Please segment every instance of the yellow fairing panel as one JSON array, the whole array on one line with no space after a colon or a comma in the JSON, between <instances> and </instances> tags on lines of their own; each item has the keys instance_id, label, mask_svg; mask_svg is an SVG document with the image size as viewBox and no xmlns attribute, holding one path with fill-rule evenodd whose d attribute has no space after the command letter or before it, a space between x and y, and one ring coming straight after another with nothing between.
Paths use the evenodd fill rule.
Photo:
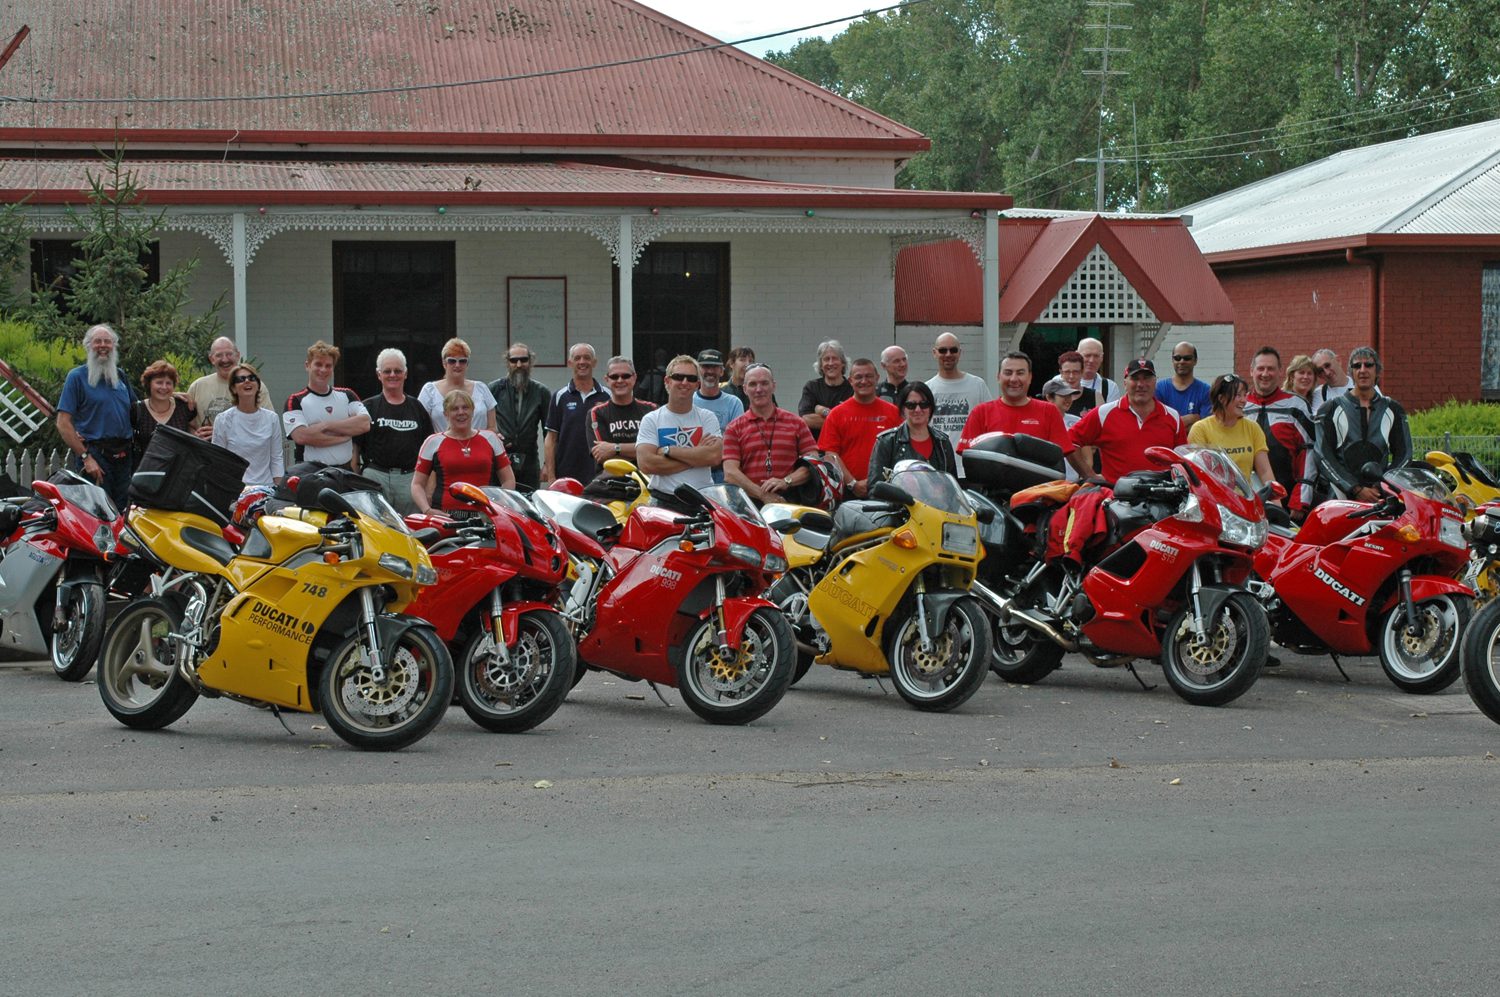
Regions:
<instances>
[{"instance_id":1,"label":"yellow fairing panel","mask_svg":"<svg viewBox=\"0 0 1500 997\"><path fill-rule=\"evenodd\" d=\"M169 566L185 571L213 575L222 575L225 569L217 560L188 546L181 538L182 530L193 528L222 537L220 526L207 518L188 513L136 508L129 513L129 524L153 554Z\"/></svg>"}]
</instances>

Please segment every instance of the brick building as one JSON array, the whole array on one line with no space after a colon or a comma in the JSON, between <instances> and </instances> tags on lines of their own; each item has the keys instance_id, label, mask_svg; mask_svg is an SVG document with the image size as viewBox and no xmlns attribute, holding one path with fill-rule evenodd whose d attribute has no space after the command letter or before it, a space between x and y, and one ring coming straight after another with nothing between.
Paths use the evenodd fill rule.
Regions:
<instances>
[{"instance_id":1,"label":"brick building","mask_svg":"<svg viewBox=\"0 0 1500 997\"><path fill-rule=\"evenodd\" d=\"M1381 386L1413 411L1447 400L1500 399L1500 120L1350 150L1184 208L1194 221L1191 231L1234 306L1236 368L1247 371L1252 353L1263 344L1275 345L1285 358L1326 346L1346 358L1353 347L1370 344L1380 352L1385 368Z\"/></svg>"}]
</instances>

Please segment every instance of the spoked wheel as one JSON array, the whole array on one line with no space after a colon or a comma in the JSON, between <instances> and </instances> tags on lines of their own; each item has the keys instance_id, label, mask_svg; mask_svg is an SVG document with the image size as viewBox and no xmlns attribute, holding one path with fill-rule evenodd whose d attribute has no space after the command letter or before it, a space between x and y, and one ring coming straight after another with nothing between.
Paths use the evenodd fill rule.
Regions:
<instances>
[{"instance_id":1,"label":"spoked wheel","mask_svg":"<svg viewBox=\"0 0 1500 997\"><path fill-rule=\"evenodd\" d=\"M1471 698L1483 713L1496 723L1500 723L1500 600L1494 600L1485 604L1472 618L1464 633L1461 657L1464 684Z\"/></svg>"},{"instance_id":2,"label":"spoked wheel","mask_svg":"<svg viewBox=\"0 0 1500 997\"><path fill-rule=\"evenodd\" d=\"M780 578L766 592L766 598L776 604L791 625L794 637L796 661L791 682L793 686L804 677L810 669L816 656L815 649L810 645L796 639L802 628L813 625L808 603L808 595L790 572Z\"/></svg>"},{"instance_id":3,"label":"spoked wheel","mask_svg":"<svg viewBox=\"0 0 1500 997\"><path fill-rule=\"evenodd\" d=\"M886 655L897 692L910 706L923 711L948 711L963 703L975 693L983 682L992 654L988 617L973 598L965 596L953 603L941 625L929 617L929 627L934 628L931 642L924 647L917 615L914 610L894 619L887 629Z\"/></svg>"},{"instance_id":4,"label":"spoked wheel","mask_svg":"<svg viewBox=\"0 0 1500 997\"><path fill-rule=\"evenodd\" d=\"M97 683L104 705L114 717L126 726L138 729L160 729L176 721L193 705L198 693L179 672L176 665L178 642L173 635L181 630L181 614L176 604L158 599L141 599L127 606L116 618L105 635L100 655Z\"/></svg>"},{"instance_id":5,"label":"spoked wheel","mask_svg":"<svg viewBox=\"0 0 1500 997\"><path fill-rule=\"evenodd\" d=\"M337 646L320 673L318 684L321 708L329 727L350 745L363 750L396 750L425 736L442 718L452 698L453 666L446 648L428 628L419 626L406 629L392 645L384 647L384 675L378 680L367 660L361 636L355 635Z\"/></svg>"},{"instance_id":6,"label":"spoked wheel","mask_svg":"<svg viewBox=\"0 0 1500 997\"><path fill-rule=\"evenodd\" d=\"M717 724L744 724L759 718L776 705L789 687L794 667L794 641L790 625L779 611L759 607L748 616L737 651L717 644L718 621L712 616L695 626L678 652L677 673L680 693L690 709L707 722Z\"/></svg>"},{"instance_id":7,"label":"spoked wheel","mask_svg":"<svg viewBox=\"0 0 1500 997\"><path fill-rule=\"evenodd\" d=\"M62 625L53 631L50 644L54 672L61 679L74 682L82 680L94 666L101 648L106 627L105 592L102 583L62 585Z\"/></svg>"},{"instance_id":8,"label":"spoked wheel","mask_svg":"<svg viewBox=\"0 0 1500 997\"><path fill-rule=\"evenodd\" d=\"M1382 621L1379 645L1381 666L1393 683L1406 692L1421 694L1437 692L1449 686L1459 677L1461 668L1461 643L1472 612L1472 603L1467 597L1444 594L1416 602L1417 633L1408 633L1404 609L1399 601Z\"/></svg>"},{"instance_id":9,"label":"spoked wheel","mask_svg":"<svg viewBox=\"0 0 1500 997\"><path fill-rule=\"evenodd\" d=\"M1169 621L1164 635L1162 661L1167 682L1181 698L1195 705L1216 706L1223 705L1241 696L1254 684L1264 665L1270 644L1269 622L1261 605L1247 592L1234 592L1226 601L1201 639L1195 631L1191 604L1183 607Z\"/></svg>"},{"instance_id":10,"label":"spoked wheel","mask_svg":"<svg viewBox=\"0 0 1500 997\"><path fill-rule=\"evenodd\" d=\"M480 627L465 645L458 668L459 695L464 710L475 723L491 732L516 733L531 729L549 718L559 707L575 679L577 669L576 648L562 619L553 611L532 610L518 616L518 640L503 659L497 652L493 635Z\"/></svg>"}]
</instances>

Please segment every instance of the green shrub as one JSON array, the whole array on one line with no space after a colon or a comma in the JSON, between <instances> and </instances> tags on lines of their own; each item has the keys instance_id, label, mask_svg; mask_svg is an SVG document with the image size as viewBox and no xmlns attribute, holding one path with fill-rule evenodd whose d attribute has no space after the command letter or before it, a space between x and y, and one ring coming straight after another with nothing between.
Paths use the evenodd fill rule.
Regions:
<instances>
[{"instance_id":1,"label":"green shrub","mask_svg":"<svg viewBox=\"0 0 1500 997\"><path fill-rule=\"evenodd\" d=\"M63 382L69 370L84 362L85 352L81 343L39 339L32 325L25 322L0 320L0 356L40 394L55 405L60 395ZM61 445L53 421L49 420L25 442L24 447L49 449ZM0 431L0 454L14 448L13 440Z\"/></svg>"},{"instance_id":2,"label":"green shrub","mask_svg":"<svg viewBox=\"0 0 1500 997\"><path fill-rule=\"evenodd\" d=\"M1409 426L1413 437L1432 437L1450 433L1456 436L1500 436L1500 404L1481 402L1461 402L1451 399L1443 404L1409 415Z\"/></svg>"}]
</instances>

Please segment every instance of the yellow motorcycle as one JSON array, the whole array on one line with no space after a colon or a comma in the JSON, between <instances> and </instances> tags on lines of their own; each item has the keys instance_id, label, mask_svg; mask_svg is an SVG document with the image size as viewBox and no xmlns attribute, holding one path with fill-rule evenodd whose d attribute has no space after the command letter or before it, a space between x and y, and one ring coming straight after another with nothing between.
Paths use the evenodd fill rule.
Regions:
<instances>
[{"instance_id":1,"label":"yellow motorcycle","mask_svg":"<svg viewBox=\"0 0 1500 997\"><path fill-rule=\"evenodd\" d=\"M437 578L427 552L379 492L338 493L325 487L312 496L305 488L296 496L303 507L261 516L234 545L215 521L191 512L137 507L129 513L126 543L144 548L166 568L153 582L152 595L124 607L108 630L98 664L98 688L107 710L123 724L136 729L160 729L178 720L200 696L221 697L270 710L321 711L329 727L350 745L367 750L395 750L420 739L440 721L453 697L454 670L447 648L425 620L396 614Z\"/></svg>"},{"instance_id":2,"label":"yellow motorcycle","mask_svg":"<svg viewBox=\"0 0 1500 997\"><path fill-rule=\"evenodd\" d=\"M1468 452L1428 451L1425 461L1447 480L1452 489L1452 498L1470 523L1489 505L1500 500L1500 482ZM1475 591L1476 607L1500 594L1500 578L1496 578L1495 559L1482 551L1479 544L1471 544L1471 560L1461 579Z\"/></svg>"},{"instance_id":3,"label":"yellow motorcycle","mask_svg":"<svg viewBox=\"0 0 1500 997\"><path fill-rule=\"evenodd\" d=\"M769 505L761 513L783 536L790 566L766 594L791 621L798 644L798 678L815 662L872 676L889 675L899 695L912 707L926 711L952 710L972 696L983 682L991 654L990 629L980 604L968 593L981 556L977 515L953 478L919 461L902 461L887 480L874 485L870 500L845 501L830 517L815 508Z\"/></svg>"}]
</instances>

